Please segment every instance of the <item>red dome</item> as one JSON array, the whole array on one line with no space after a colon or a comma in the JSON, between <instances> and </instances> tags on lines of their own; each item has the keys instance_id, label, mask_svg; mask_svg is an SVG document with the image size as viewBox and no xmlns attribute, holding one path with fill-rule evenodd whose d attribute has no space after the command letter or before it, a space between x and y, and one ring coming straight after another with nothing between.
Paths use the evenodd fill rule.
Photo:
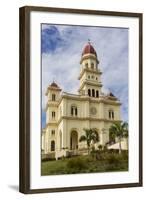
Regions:
<instances>
[{"instance_id":1,"label":"red dome","mask_svg":"<svg viewBox=\"0 0 146 200\"><path fill-rule=\"evenodd\" d=\"M54 87L59 88L57 84L53 81L50 86Z\"/></svg>"},{"instance_id":2,"label":"red dome","mask_svg":"<svg viewBox=\"0 0 146 200\"><path fill-rule=\"evenodd\" d=\"M97 56L96 52L94 48L90 43L90 41L84 48L82 54L82 55L89 54L95 54L93 55Z\"/></svg>"}]
</instances>

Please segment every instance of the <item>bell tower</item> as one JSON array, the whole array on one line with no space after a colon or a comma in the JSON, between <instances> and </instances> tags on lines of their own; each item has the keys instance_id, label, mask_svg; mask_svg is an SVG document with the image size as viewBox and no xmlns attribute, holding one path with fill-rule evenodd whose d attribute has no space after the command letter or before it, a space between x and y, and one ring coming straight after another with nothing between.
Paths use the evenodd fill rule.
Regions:
<instances>
[{"instance_id":1,"label":"bell tower","mask_svg":"<svg viewBox=\"0 0 146 200\"><path fill-rule=\"evenodd\" d=\"M46 93L47 98L48 100L47 99L46 111L47 115L46 116L46 123L50 122L52 123L56 123L58 119L58 103L60 98L60 94L61 90L59 86L53 81L48 87Z\"/></svg>"},{"instance_id":2,"label":"bell tower","mask_svg":"<svg viewBox=\"0 0 146 200\"><path fill-rule=\"evenodd\" d=\"M79 94L83 95L87 95L94 98L98 98L100 96L101 92L102 85L101 80L101 76L102 72L100 70L98 66L99 65L99 61L97 55L97 54L94 48L91 44L89 40L88 43L84 48L81 56L80 67L80 74L78 79L80 80L80 84L79 91L78 89Z\"/></svg>"}]
</instances>

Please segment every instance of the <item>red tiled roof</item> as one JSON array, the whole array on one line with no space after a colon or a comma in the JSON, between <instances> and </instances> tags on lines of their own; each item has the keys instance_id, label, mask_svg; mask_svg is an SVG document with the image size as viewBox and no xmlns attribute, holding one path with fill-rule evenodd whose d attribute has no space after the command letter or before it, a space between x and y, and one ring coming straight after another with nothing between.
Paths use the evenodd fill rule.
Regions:
<instances>
[{"instance_id":1,"label":"red tiled roof","mask_svg":"<svg viewBox=\"0 0 146 200\"><path fill-rule=\"evenodd\" d=\"M50 86L54 87L59 88L59 86L53 81Z\"/></svg>"},{"instance_id":2,"label":"red tiled roof","mask_svg":"<svg viewBox=\"0 0 146 200\"><path fill-rule=\"evenodd\" d=\"M97 56L96 52L94 48L90 43L89 41L88 43L84 48L82 54L82 55L89 54L90 53L91 54L95 54L93 55Z\"/></svg>"}]
</instances>

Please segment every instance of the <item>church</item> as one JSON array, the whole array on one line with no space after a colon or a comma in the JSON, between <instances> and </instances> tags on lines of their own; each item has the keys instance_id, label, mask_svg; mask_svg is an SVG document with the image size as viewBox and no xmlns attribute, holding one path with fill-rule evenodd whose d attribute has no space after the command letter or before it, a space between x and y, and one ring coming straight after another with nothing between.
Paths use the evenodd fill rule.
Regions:
<instances>
[{"instance_id":1,"label":"church","mask_svg":"<svg viewBox=\"0 0 146 200\"><path fill-rule=\"evenodd\" d=\"M83 129L89 129L94 128L97 132L99 136L99 141L95 148L98 148L99 144L103 145L103 146L109 142L109 129L113 122L117 121L121 121L120 111L121 103L118 98L114 96L111 92L108 94L104 94L102 90L102 86L101 77L102 73L99 66L99 62L97 54L95 49L89 41L85 46L82 52L80 62L79 70L79 74L78 78L80 82L78 90L78 94L73 94L62 91L61 87L53 81L48 87L46 91L47 100L46 109L46 125L42 132L42 151L44 155L53 155L57 159L63 156L78 154L85 154L87 149L86 142L79 142L79 138L85 133Z\"/></svg>"}]
</instances>

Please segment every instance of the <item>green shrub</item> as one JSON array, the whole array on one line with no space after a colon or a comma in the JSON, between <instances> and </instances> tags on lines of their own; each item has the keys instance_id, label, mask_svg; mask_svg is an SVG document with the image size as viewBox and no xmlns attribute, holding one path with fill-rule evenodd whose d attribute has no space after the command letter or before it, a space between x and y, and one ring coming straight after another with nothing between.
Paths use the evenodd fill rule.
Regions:
<instances>
[{"instance_id":1,"label":"green shrub","mask_svg":"<svg viewBox=\"0 0 146 200\"><path fill-rule=\"evenodd\" d=\"M68 168L73 169L81 170L82 169L86 169L87 165L86 166L86 161L81 159L82 158L73 158L69 160L68 159L67 166Z\"/></svg>"},{"instance_id":2,"label":"green shrub","mask_svg":"<svg viewBox=\"0 0 146 200\"><path fill-rule=\"evenodd\" d=\"M107 170L105 171L118 171L118 168L114 165L109 165L108 166L107 165L105 169Z\"/></svg>"},{"instance_id":3,"label":"green shrub","mask_svg":"<svg viewBox=\"0 0 146 200\"><path fill-rule=\"evenodd\" d=\"M122 151L122 157L124 160L128 160L128 152L126 151Z\"/></svg>"},{"instance_id":4,"label":"green shrub","mask_svg":"<svg viewBox=\"0 0 146 200\"><path fill-rule=\"evenodd\" d=\"M109 149L108 152L112 154L113 152L114 154L114 149Z\"/></svg>"},{"instance_id":5,"label":"green shrub","mask_svg":"<svg viewBox=\"0 0 146 200\"><path fill-rule=\"evenodd\" d=\"M93 162L94 160L95 159L91 156L87 156L89 157L85 157L85 159L84 159L86 163Z\"/></svg>"},{"instance_id":6,"label":"green shrub","mask_svg":"<svg viewBox=\"0 0 146 200\"><path fill-rule=\"evenodd\" d=\"M99 144L101 145L98 145L98 149L101 151L103 149L103 145Z\"/></svg>"},{"instance_id":7,"label":"green shrub","mask_svg":"<svg viewBox=\"0 0 146 200\"><path fill-rule=\"evenodd\" d=\"M105 154L108 150L107 145L106 144L104 147L103 145L103 150Z\"/></svg>"},{"instance_id":8,"label":"green shrub","mask_svg":"<svg viewBox=\"0 0 146 200\"><path fill-rule=\"evenodd\" d=\"M90 154L94 160L95 157L96 159L96 151L94 145L91 150Z\"/></svg>"},{"instance_id":9,"label":"green shrub","mask_svg":"<svg viewBox=\"0 0 146 200\"><path fill-rule=\"evenodd\" d=\"M102 153L98 151L96 153L96 160L103 160L104 158Z\"/></svg>"},{"instance_id":10,"label":"green shrub","mask_svg":"<svg viewBox=\"0 0 146 200\"><path fill-rule=\"evenodd\" d=\"M120 163L120 159L113 154L111 156L110 154L107 158L108 164L116 165Z\"/></svg>"},{"instance_id":11,"label":"green shrub","mask_svg":"<svg viewBox=\"0 0 146 200\"><path fill-rule=\"evenodd\" d=\"M43 157L42 160L42 162L52 161L57 160L55 158L51 157Z\"/></svg>"}]
</instances>

